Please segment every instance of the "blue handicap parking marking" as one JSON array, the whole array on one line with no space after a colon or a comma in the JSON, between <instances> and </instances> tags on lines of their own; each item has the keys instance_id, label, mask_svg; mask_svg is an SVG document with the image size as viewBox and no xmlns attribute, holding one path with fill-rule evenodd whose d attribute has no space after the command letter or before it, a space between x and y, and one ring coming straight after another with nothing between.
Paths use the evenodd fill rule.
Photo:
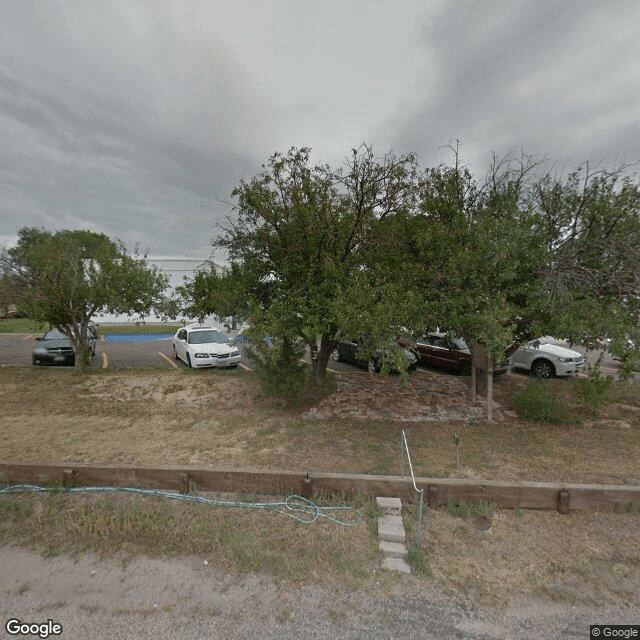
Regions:
<instances>
[{"instance_id":1,"label":"blue handicap parking marking","mask_svg":"<svg viewBox=\"0 0 640 640\"><path fill-rule=\"evenodd\" d=\"M137 342L148 341L169 340L173 338L173 334L163 334L160 333L156 334L107 334L103 336L104 342Z\"/></svg>"}]
</instances>

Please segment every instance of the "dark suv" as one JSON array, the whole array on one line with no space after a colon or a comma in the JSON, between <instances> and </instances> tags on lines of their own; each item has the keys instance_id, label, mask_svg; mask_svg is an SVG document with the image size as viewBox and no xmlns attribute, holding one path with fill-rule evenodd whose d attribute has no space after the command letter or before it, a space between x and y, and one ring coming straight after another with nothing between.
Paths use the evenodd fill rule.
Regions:
<instances>
[{"instance_id":1,"label":"dark suv","mask_svg":"<svg viewBox=\"0 0 640 640\"><path fill-rule=\"evenodd\" d=\"M430 332L418 338L414 342L405 338L398 338L397 344L414 352L418 358L420 364L448 369L462 375L470 375L472 364L471 350L463 338L450 336L439 332ZM506 361L494 367L494 375L505 373L508 369L508 362Z\"/></svg>"},{"instance_id":2,"label":"dark suv","mask_svg":"<svg viewBox=\"0 0 640 640\"><path fill-rule=\"evenodd\" d=\"M380 372L385 361L389 354L391 349L397 349L398 347L393 345L376 349L372 355L366 359L362 359L358 352L367 349L368 341L364 336L357 339L344 339L336 342L332 355L334 361L347 361L366 368L371 373L375 373ZM407 363L407 370L414 369L417 365L417 358L410 350L403 348L401 351Z\"/></svg>"},{"instance_id":3,"label":"dark suv","mask_svg":"<svg viewBox=\"0 0 640 640\"><path fill-rule=\"evenodd\" d=\"M71 339L56 328L52 328L41 337L36 339L36 343L32 353L32 364L37 365L54 364L69 365L73 366L75 363L75 352ZM97 331L93 325L88 325L87 338L88 345L91 350L91 356L95 355L97 339Z\"/></svg>"}]
</instances>

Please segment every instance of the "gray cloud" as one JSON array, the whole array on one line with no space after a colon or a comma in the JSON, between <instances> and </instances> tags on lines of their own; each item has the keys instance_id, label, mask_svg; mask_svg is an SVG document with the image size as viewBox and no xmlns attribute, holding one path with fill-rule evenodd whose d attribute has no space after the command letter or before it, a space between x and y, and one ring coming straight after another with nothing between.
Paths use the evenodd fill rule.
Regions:
<instances>
[{"instance_id":1,"label":"gray cloud","mask_svg":"<svg viewBox=\"0 0 640 640\"><path fill-rule=\"evenodd\" d=\"M635 1L614 2L530 0L515 3L508 0L372 3L362 0L308 4L291 0L175 3L168 0L42 3L23 1L0 6L0 237L10 238L24 225L96 229L160 255L207 256L216 223L230 209L224 202L240 178L253 176L272 152L295 146L312 146L316 159L338 164L350 148L371 140L378 150L417 151L426 165L451 159L440 147L452 138L461 138L464 158L480 169L494 150L525 149L572 168L584 160L638 160L640 81L634 67L640 48L635 32L640 12Z\"/></svg>"},{"instance_id":2,"label":"gray cloud","mask_svg":"<svg viewBox=\"0 0 640 640\"><path fill-rule=\"evenodd\" d=\"M416 143L427 151L436 139L442 142L457 136L475 164L491 150L525 149L540 155L547 154L561 162L579 162L593 158L611 160L616 156L638 154L638 103L640 83L633 62L640 52L635 26L640 15L639 8L632 2L603 3L568 1L562 3L531 1L512 3L493 0L488 2L455 2L443 4L425 27L421 40L429 59L425 72L426 81L418 87L423 97L418 107L411 111L396 130L403 144Z\"/></svg>"}]
</instances>

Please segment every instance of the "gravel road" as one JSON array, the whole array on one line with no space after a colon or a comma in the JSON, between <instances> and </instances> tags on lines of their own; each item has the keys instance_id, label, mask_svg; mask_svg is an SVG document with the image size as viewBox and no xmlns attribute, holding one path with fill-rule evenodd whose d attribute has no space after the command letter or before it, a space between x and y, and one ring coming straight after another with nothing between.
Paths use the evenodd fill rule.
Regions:
<instances>
[{"instance_id":1,"label":"gravel road","mask_svg":"<svg viewBox=\"0 0 640 640\"><path fill-rule=\"evenodd\" d=\"M138 558L127 564L86 555L76 559L64 556L44 558L30 552L12 547L1 547L0 566L2 637L39 637L10 635L6 627L7 620L17 619L24 623L46 623L49 619L63 627L59 638L100 640L137 639L261 639L298 640L303 638L360 640L364 638L446 640L556 640L589 638L589 625L598 623L639 624L640 614L627 607L606 608L528 601L513 603L510 609L499 614L476 608L459 597L445 594L435 586L425 586L410 576L403 577L392 593L336 591L314 585L275 584L269 579L255 575L238 578L220 572L200 558L158 559Z\"/></svg>"}]
</instances>

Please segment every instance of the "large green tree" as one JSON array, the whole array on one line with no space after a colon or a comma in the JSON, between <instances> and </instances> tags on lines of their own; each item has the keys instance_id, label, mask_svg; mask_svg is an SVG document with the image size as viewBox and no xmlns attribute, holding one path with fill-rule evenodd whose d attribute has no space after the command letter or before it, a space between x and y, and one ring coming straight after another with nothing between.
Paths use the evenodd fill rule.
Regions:
<instances>
[{"instance_id":1,"label":"large green tree","mask_svg":"<svg viewBox=\"0 0 640 640\"><path fill-rule=\"evenodd\" d=\"M483 343L494 358L500 358L508 347L536 335L552 334L591 346L604 337L619 345L637 334L639 307L639 186L621 167L612 172L580 170L563 179L545 172L545 163L524 154L495 157L485 178L479 181L460 159L458 145L451 145L455 162L419 172L414 155L376 157L366 144L353 152L337 170L325 165L311 165L309 149L292 149L286 154L274 154L256 177L241 182L233 192L237 205L213 246L227 250L231 264L224 272L201 273L187 288L195 311L225 315L235 312L262 333L286 339L301 338L310 348L317 378L322 380L333 341L342 335L370 334L373 344L381 344L403 331L416 332L435 327L464 336L471 343Z\"/></svg>"},{"instance_id":2,"label":"large green tree","mask_svg":"<svg viewBox=\"0 0 640 640\"><path fill-rule=\"evenodd\" d=\"M3 252L2 257L5 273L10 274L14 298L22 312L29 317L56 327L70 338L76 351L76 367L82 369L90 363L90 350L87 344L87 331L92 318L98 313L110 313L143 316L155 309L160 310L165 302L164 293L168 285L168 278L154 266L149 266L143 258L128 253L122 242L110 239L106 235L84 230L67 230L52 232L43 229L26 227L20 230L16 246Z\"/></svg>"},{"instance_id":3,"label":"large green tree","mask_svg":"<svg viewBox=\"0 0 640 640\"><path fill-rule=\"evenodd\" d=\"M537 232L540 218L530 205L528 196L538 163L528 156L496 158L485 180L478 183L469 167L461 164L457 146L453 148L455 163L425 170L421 175L417 205L410 216L396 216L388 232L396 235L397 252L384 258L397 265L397 276L403 279L407 289L421 295L420 312L415 314L413 326L416 332L438 329L465 337L470 344L481 342L495 359L501 358L519 330L538 279L537 269L545 257L545 243Z\"/></svg>"},{"instance_id":4,"label":"large green tree","mask_svg":"<svg viewBox=\"0 0 640 640\"><path fill-rule=\"evenodd\" d=\"M604 340L610 341L615 349L623 351L629 346L628 339L640 346L640 186L624 165L611 170L591 167L586 163L563 180L549 174L540 181L536 193L536 204L545 227L549 259L540 270L541 284L540 317L550 319L557 332L576 342L595 347Z\"/></svg>"},{"instance_id":5,"label":"large green tree","mask_svg":"<svg viewBox=\"0 0 640 640\"><path fill-rule=\"evenodd\" d=\"M401 284L395 279L367 268L366 257L374 251L386 252L388 248L380 231L383 221L411 207L415 188L415 158L412 154L397 156L390 153L378 159L369 146L364 145L353 152L337 170L325 165L311 165L309 148L292 149L286 154L274 153L259 174L249 180L242 180L232 194L238 203L213 245L227 251L231 265L224 275L211 272L208 287L203 274L192 283L191 290L196 293L195 305L205 313L227 314L233 309L260 332L285 339L302 339L310 349L315 377L320 382L324 377L333 342L340 333L366 332L376 337L389 332L389 309ZM196 295L215 286L221 295ZM370 312L373 304L378 310L377 315Z\"/></svg>"},{"instance_id":6,"label":"large green tree","mask_svg":"<svg viewBox=\"0 0 640 640\"><path fill-rule=\"evenodd\" d=\"M472 342L482 342L496 358L508 346L537 335L551 334L592 348L605 339L620 350L629 345L628 338L637 344L640 303L640 252L636 249L640 240L640 188L623 166L611 171L590 171L587 164L564 178L543 171L545 163L524 155L495 158L485 180L478 184L468 168L461 165L455 148L455 164L427 170L422 177L418 213L406 222L406 247L414 254L416 267L414 285L422 279L426 323L460 333Z\"/></svg>"}]
</instances>

